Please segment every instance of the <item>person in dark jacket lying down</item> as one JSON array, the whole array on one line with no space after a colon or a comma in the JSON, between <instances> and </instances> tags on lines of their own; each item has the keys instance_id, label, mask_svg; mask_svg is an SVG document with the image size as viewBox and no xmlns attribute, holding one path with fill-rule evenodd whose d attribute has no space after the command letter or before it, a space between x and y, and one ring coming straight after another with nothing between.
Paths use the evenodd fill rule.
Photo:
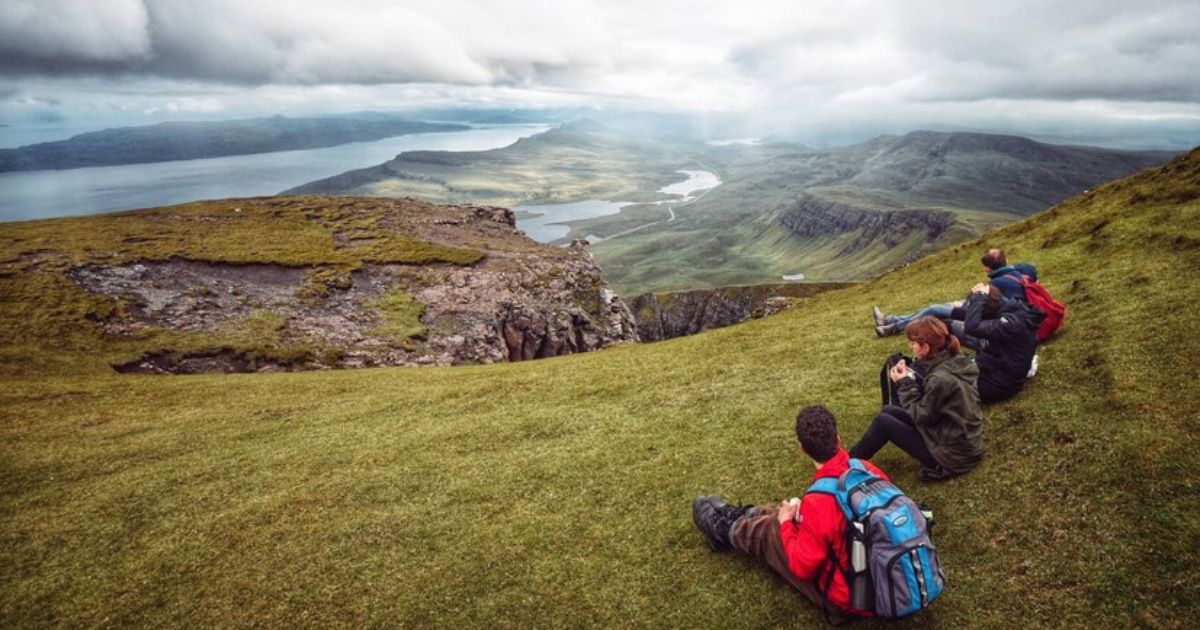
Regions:
<instances>
[{"instance_id":1,"label":"person in dark jacket lying down","mask_svg":"<svg viewBox=\"0 0 1200 630\"><path fill-rule=\"evenodd\" d=\"M1033 282L1038 280L1037 269L1033 264L1026 262L1009 265L1003 249L988 249L980 260L991 284L999 289L1004 298L1027 301L1026 291L1021 282L1021 276L1028 276ZM961 300L956 302L932 304L912 313L901 315L886 315L876 306L871 307L877 336L882 337L903 333L908 324L925 316L935 316L948 324L953 320L962 320L962 315L954 315L955 310L964 306Z\"/></svg>"},{"instance_id":2,"label":"person in dark jacket lying down","mask_svg":"<svg viewBox=\"0 0 1200 630\"><path fill-rule=\"evenodd\" d=\"M980 284L973 286L971 294L962 307L953 310L951 331L968 347L976 351L975 361L979 369L978 385L981 402L988 403L1001 401L1012 397L1022 389L1036 355L1037 341L1036 332L1045 314L1020 300L1004 298L999 288L992 284Z\"/></svg>"}]
</instances>

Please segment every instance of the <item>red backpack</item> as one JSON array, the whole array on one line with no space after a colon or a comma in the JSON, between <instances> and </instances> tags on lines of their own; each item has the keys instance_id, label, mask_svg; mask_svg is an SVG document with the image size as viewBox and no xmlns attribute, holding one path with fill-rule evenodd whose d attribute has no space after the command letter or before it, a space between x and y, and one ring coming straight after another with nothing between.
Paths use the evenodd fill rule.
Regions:
<instances>
[{"instance_id":1,"label":"red backpack","mask_svg":"<svg viewBox=\"0 0 1200 630\"><path fill-rule=\"evenodd\" d=\"M1028 303L1043 312L1045 316L1036 332L1037 339L1040 344L1050 338L1060 326L1065 318L1066 308L1064 304L1054 299L1041 283L1031 279L1028 275L1021 274L1019 278L1021 285L1024 289Z\"/></svg>"}]
</instances>

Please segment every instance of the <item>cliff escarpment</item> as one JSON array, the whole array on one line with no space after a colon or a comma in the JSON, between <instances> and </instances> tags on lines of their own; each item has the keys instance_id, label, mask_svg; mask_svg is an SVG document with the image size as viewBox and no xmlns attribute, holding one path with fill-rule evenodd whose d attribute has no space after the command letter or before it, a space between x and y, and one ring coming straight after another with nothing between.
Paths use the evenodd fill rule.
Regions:
<instances>
[{"instance_id":1,"label":"cliff escarpment","mask_svg":"<svg viewBox=\"0 0 1200 630\"><path fill-rule=\"evenodd\" d=\"M853 234L853 238L841 249L840 254L850 254L878 240L891 249L915 234L921 235L925 242L932 243L942 236L955 221L954 214L948 211L915 209L897 210L869 210L846 204L804 195L795 204L778 215L778 222L796 236L802 238L814 238Z\"/></svg>"},{"instance_id":2,"label":"cliff escarpment","mask_svg":"<svg viewBox=\"0 0 1200 630\"><path fill-rule=\"evenodd\" d=\"M82 349L121 372L168 373L263 371L383 366L446 365L527 360L582 352L637 339L632 316L619 298L609 290L585 241L563 248L538 245L516 229L511 210L486 206L437 206L411 200L305 197L223 200L105 216L6 225L0 231L4 253L0 282L26 317L6 320L0 332L3 353L54 356L58 350Z\"/></svg>"},{"instance_id":3,"label":"cliff escarpment","mask_svg":"<svg viewBox=\"0 0 1200 630\"><path fill-rule=\"evenodd\" d=\"M798 300L810 297L827 290L842 288L851 283L778 283L659 293L644 293L629 299L629 305L635 317L638 336L641 341L656 341L694 334L708 330L728 326L750 319L756 319L788 309Z\"/></svg>"}]
</instances>

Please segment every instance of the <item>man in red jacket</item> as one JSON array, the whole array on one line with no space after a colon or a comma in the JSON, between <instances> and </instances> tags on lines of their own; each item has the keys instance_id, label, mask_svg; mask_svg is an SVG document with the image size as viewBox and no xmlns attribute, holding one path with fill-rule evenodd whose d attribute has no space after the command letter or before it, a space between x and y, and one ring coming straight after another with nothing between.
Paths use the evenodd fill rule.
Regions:
<instances>
[{"instance_id":1,"label":"man in red jacket","mask_svg":"<svg viewBox=\"0 0 1200 630\"><path fill-rule=\"evenodd\" d=\"M845 534L847 522L834 497L824 494L806 494L800 503L786 501L777 506L731 505L714 496L699 496L693 504L693 519L714 552L732 548L758 559L783 577L797 590L819 605L827 600L838 612L866 616L871 614L852 608L845 576L850 561ZM824 477L836 477L849 468L849 457L837 432L836 419L827 408L817 405L801 409L796 419L796 433L800 448L817 468L812 481ZM869 462L864 462L869 470L887 480L886 475Z\"/></svg>"}]
</instances>

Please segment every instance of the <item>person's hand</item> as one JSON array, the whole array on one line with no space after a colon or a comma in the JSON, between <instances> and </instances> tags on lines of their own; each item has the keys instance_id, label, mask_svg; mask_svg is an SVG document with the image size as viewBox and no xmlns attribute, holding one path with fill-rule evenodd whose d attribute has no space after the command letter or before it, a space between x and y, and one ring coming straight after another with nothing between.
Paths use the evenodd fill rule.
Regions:
<instances>
[{"instance_id":1,"label":"person's hand","mask_svg":"<svg viewBox=\"0 0 1200 630\"><path fill-rule=\"evenodd\" d=\"M960 308L964 306L965 302L964 300L956 300L951 303L952 307L956 308Z\"/></svg>"},{"instance_id":2,"label":"person's hand","mask_svg":"<svg viewBox=\"0 0 1200 630\"><path fill-rule=\"evenodd\" d=\"M972 287L971 292L977 294L987 294L989 291L988 285L985 283L978 283Z\"/></svg>"},{"instance_id":3,"label":"person's hand","mask_svg":"<svg viewBox=\"0 0 1200 630\"><path fill-rule=\"evenodd\" d=\"M779 509L777 514L778 522L782 524L788 521L794 520L799 508L799 502L793 503L789 501L785 501L780 504Z\"/></svg>"},{"instance_id":4,"label":"person's hand","mask_svg":"<svg viewBox=\"0 0 1200 630\"><path fill-rule=\"evenodd\" d=\"M906 364L905 360L900 360L892 367L889 373L891 380L895 383L897 383L908 376L913 371Z\"/></svg>"}]
</instances>

